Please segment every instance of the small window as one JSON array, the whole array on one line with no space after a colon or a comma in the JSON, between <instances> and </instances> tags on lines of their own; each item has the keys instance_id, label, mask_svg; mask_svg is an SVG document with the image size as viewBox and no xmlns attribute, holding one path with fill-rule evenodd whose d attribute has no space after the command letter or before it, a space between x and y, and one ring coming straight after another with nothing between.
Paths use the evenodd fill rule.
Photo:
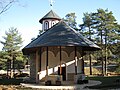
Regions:
<instances>
[{"instance_id":1,"label":"small window","mask_svg":"<svg viewBox=\"0 0 120 90\"><path fill-rule=\"evenodd\" d=\"M52 21L52 26L54 26L56 24L55 21Z\"/></svg>"},{"instance_id":2,"label":"small window","mask_svg":"<svg viewBox=\"0 0 120 90\"><path fill-rule=\"evenodd\" d=\"M44 23L44 28L45 30L49 29L49 23L50 22L46 21Z\"/></svg>"}]
</instances>

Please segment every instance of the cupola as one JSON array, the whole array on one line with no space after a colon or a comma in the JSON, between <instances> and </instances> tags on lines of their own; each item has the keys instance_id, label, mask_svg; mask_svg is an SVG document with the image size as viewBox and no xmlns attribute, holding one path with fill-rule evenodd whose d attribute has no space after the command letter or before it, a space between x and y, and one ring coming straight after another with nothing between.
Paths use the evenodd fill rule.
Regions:
<instances>
[{"instance_id":1,"label":"cupola","mask_svg":"<svg viewBox=\"0 0 120 90\"><path fill-rule=\"evenodd\" d=\"M54 13L52 9L50 12L49 12L41 19L39 21L42 25L42 30L46 31L46 30L50 28L61 20L61 19L55 12Z\"/></svg>"}]
</instances>

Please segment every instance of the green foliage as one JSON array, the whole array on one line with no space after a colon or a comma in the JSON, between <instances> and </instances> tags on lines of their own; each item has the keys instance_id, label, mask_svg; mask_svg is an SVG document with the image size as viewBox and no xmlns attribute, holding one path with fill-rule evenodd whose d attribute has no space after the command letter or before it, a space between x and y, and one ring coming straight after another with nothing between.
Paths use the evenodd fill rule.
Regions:
<instances>
[{"instance_id":1,"label":"green foliage","mask_svg":"<svg viewBox=\"0 0 120 90\"><path fill-rule=\"evenodd\" d=\"M117 22L114 16L113 15L112 11L109 12L107 8L106 10L101 9L97 9L97 12L89 13L84 13L83 22L83 24L79 25L81 29L81 30L85 36L90 36L87 38L91 37L95 38L95 42L99 44L105 44L105 36L107 39L107 43L109 44L117 42L120 38L119 34L120 28L120 26Z\"/></svg>"},{"instance_id":2,"label":"green foliage","mask_svg":"<svg viewBox=\"0 0 120 90\"><path fill-rule=\"evenodd\" d=\"M89 12L85 13L84 12L83 22L84 23L79 25L80 27L80 33L84 34L83 35L99 45L100 45L102 50L97 52L99 53L99 55L95 55L93 56L97 56L98 59L102 61L102 64L106 63L105 64L105 68L106 66L106 64L109 60L109 62L115 60L116 56L118 58L120 58L120 54L119 53L120 49L118 47L120 46L119 41L120 43L120 26L117 22L117 21L113 15L112 11L108 11L108 9L105 10L101 9L97 9L97 12L87 13Z\"/></svg>"},{"instance_id":3,"label":"green foliage","mask_svg":"<svg viewBox=\"0 0 120 90\"><path fill-rule=\"evenodd\" d=\"M117 22L114 16L113 15L112 11L109 12L108 9L104 10L102 9L98 9L97 12L92 13L88 14L90 13L84 13L83 22L84 23L80 25L82 31L84 35L88 37L88 38L93 37L91 38L95 40L95 44L96 43L100 45L100 43L103 50L103 54L105 55L104 51L106 47L108 50L107 49L108 53L109 56L111 52L111 56L113 52L114 53L112 49L112 48L116 48L113 46L115 46L114 44L118 43L120 39L120 26Z\"/></svg>"},{"instance_id":4,"label":"green foliage","mask_svg":"<svg viewBox=\"0 0 120 90\"><path fill-rule=\"evenodd\" d=\"M80 33L81 33L86 37L93 41L95 34L95 30L94 32L93 27L96 22L97 21L93 20L93 18L92 13L88 14L90 13L84 13L83 22L84 23L79 25L79 26L81 29L80 28Z\"/></svg>"},{"instance_id":5,"label":"green foliage","mask_svg":"<svg viewBox=\"0 0 120 90\"><path fill-rule=\"evenodd\" d=\"M4 64L8 66L2 68L4 68L10 69L11 68L17 68L17 65L14 64L14 62L18 62L15 64L19 64L19 62L22 62L23 64L23 55L20 49L22 46L22 42L23 42L21 37L21 33L20 35L17 29L18 28L12 28L14 27L11 28L7 31L5 32L5 36L3 36L4 41L1 41L2 45L3 43L3 48L0 54L0 61L3 62L4 62ZM9 63L10 62L12 63Z\"/></svg>"},{"instance_id":6,"label":"green foliage","mask_svg":"<svg viewBox=\"0 0 120 90\"><path fill-rule=\"evenodd\" d=\"M76 17L75 13L69 13L65 16L66 17L62 19L71 27L75 29L77 29L77 28L76 24L77 26Z\"/></svg>"},{"instance_id":7,"label":"green foliage","mask_svg":"<svg viewBox=\"0 0 120 90\"><path fill-rule=\"evenodd\" d=\"M120 30L119 26L118 28L119 24L117 24L115 17L113 15L112 11L109 12L108 10L98 9L96 14L97 18L96 18L98 22L98 24L94 27L97 28L98 33L96 34L99 36L103 35L102 36L101 40L102 39L103 39L103 43L102 41L103 45L105 43L105 39L107 39L107 44L116 43L114 42L118 40L118 30Z\"/></svg>"},{"instance_id":8,"label":"green foliage","mask_svg":"<svg viewBox=\"0 0 120 90\"><path fill-rule=\"evenodd\" d=\"M20 49L22 45L22 41L23 43L21 36L18 31L17 28L12 28L14 27L10 28L8 32L4 33L7 35L2 37L4 38L3 39L6 41L2 41L0 42L4 45L3 50L3 51L12 52L12 54L16 54L16 51L17 53Z\"/></svg>"},{"instance_id":9,"label":"green foliage","mask_svg":"<svg viewBox=\"0 0 120 90\"><path fill-rule=\"evenodd\" d=\"M104 56L110 57L111 54L111 56L115 55L115 52L113 50L114 47L115 49L114 44L117 44L120 39L120 36L118 30L119 32L120 28L119 26L120 26L117 22L114 16L113 15L112 11L109 12L108 9L104 10L102 9L98 9L96 13L94 14L93 14L98 23L94 25L94 29L98 30L97 31L97 39L100 41L102 49L103 49L103 56L106 55ZM97 43L99 43L98 40Z\"/></svg>"}]
</instances>

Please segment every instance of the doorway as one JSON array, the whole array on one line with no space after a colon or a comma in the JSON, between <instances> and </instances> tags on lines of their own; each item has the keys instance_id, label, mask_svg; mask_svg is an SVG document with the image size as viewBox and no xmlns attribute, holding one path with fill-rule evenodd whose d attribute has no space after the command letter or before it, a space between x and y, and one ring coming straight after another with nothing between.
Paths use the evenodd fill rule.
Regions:
<instances>
[{"instance_id":1,"label":"doorway","mask_svg":"<svg viewBox=\"0 0 120 90\"><path fill-rule=\"evenodd\" d=\"M62 69L62 73L61 73L63 81L66 81L66 67L61 67ZM60 67L58 67L58 75L60 75Z\"/></svg>"}]
</instances>

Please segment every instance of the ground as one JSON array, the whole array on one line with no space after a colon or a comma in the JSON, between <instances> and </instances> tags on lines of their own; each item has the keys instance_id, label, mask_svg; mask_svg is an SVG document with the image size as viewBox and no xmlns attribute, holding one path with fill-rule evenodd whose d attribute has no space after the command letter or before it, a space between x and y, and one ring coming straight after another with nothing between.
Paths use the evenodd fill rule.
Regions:
<instances>
[{"instance_id":1,"label":"ground","mask_svg":"<svg viewBox=\"0 0 120 90\"><path fill-rule=\"evenodd\" d=\"M12 85L0 85L0 90L16 90L16 88Z\"/></svg>"},{"instance_id":2,"label":"ground","mask_svg":"<svg viewBox=\"0 0 120 90\"><path fill-rule=\"evenodd\" d=\"M109 76L111 77L105 76L91 76L86 78L90 80L95 80L103 82L102 83L102 84L95 86L86 87L87 89L88 90L89 90L88 88L90 88L90 90L91 90L96 89L103 90L104 88L104 90L108 89L112 89L115 90L113 89L117 90L115 89L120 90L120 76ZM40 90L38 89L27 88L20 85L2 85L1 83L0 88L0 90ZM10 80L6 80L7 82ZM16 81L15 79L14 81Z\"/></svg>"},{"instance_id":3,"label":"ground","mask_svg":"<svg viewBox=\"0 0 120 90\"><path fill-rule=\"evenodd\" d=\"M23 87L19 85L0 85L0 90L37 90L35 89Z\"/></svg>"},{"instance_id":4,"label":"ground","mask_svg":"<svg viewBox=\"0 0 120 90\"><path fill-rule=\"evenodd\" d=\"M91 89L97 89L101 90L105 89L103 90L110 89L117 90L115 89L120 90L120 76L92 76L90 77L86 77L90 80L97 80L102 82L102 84L94 86L87 87Z\"/></svg>"}]
</instances>

